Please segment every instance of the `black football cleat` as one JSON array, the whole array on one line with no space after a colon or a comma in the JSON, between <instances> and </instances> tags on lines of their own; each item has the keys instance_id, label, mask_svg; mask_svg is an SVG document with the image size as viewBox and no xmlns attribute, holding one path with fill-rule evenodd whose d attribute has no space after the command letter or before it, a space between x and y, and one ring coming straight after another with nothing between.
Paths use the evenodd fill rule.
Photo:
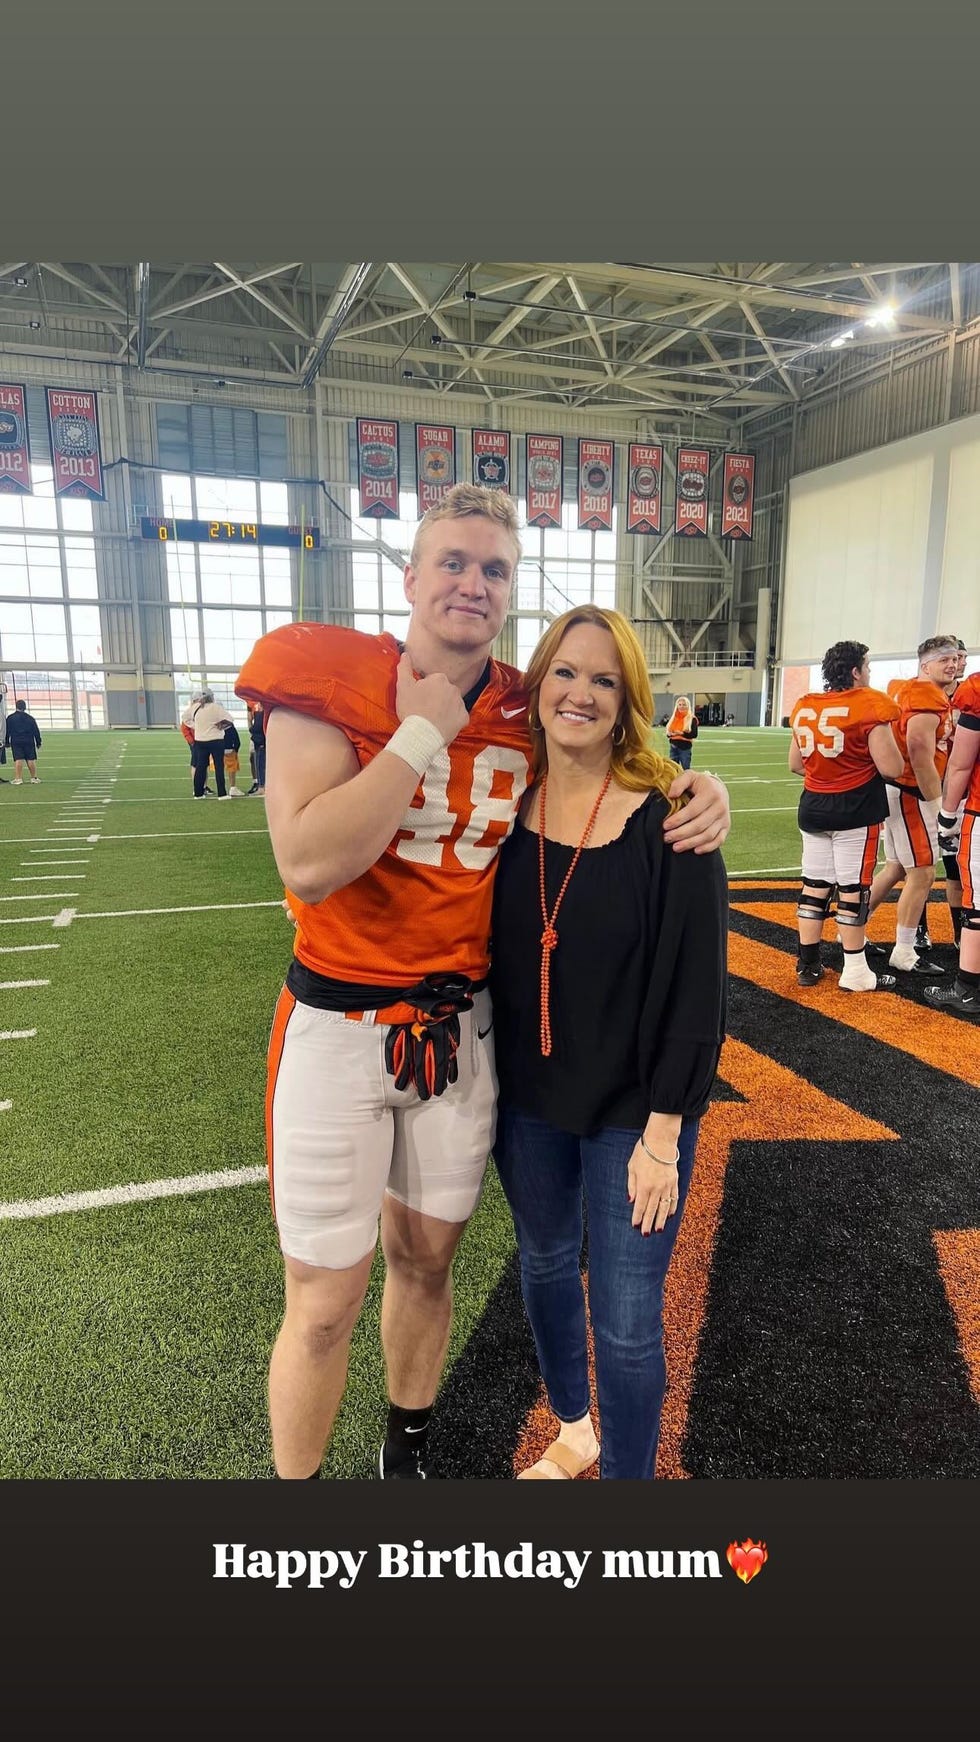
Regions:
<instances>
[{"instance_id":1,"label":"black football cleat","mask_svg":"<svg viewBox=\"0 0 980 1742\"><path fill-rule=\"evenodd\" d=\"M802 987L809 987L817 984L824 974L824 970L819 962L806 962L798 960L796 966L796 973L798 984Z\"/></svg>"},{"instance_id":2,"label":"black football cleat","mask_svg":"<svg viewBox=\"0 0 980 1742\"><path fill-rule=\"evenodd\" d=\"M390 1461L386 1456L386 1447L383 1443L379 1455L379 1475L382 1480L400 1479L423 1480L428 1479L428 1473L423 1464L421 1451L414 1452L396 1462Z\"/></svg>"},{"instance_id":3,"label":"black football cleat","mask_svg":"<svg viewBox=\"0 0 980 1742\"><path fill-rule=\"evenodd\" d=\"M932 985L924 988L923 998L931 1006L940 1010L951 1011L970 1016L980 1016L980 988L964 987L957 981L952 984L944 986Z\"/></svg>"}]
</instances>

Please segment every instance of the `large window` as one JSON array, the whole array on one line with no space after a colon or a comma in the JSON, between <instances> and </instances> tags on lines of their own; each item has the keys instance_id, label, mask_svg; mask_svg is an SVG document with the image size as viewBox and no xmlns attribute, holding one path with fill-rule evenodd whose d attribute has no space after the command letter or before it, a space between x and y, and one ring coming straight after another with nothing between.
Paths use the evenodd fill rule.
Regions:
<instances>
[{"instance_id":1,"label":"large window","mask_svg":"<svg viewBox=\"0 0 980 1742\"><path fill-rule=\"evenodd\" d=\"M52 467L34 461L32 468L34 493L27 496L0 494L0 665L8 669L22 665L60 663L102 663L102 633L99 613L92 503L54 496ZM77 600L92 601L87 605L68 603Z\"/></svg>"},{"instance_id":2,"label":"large window","mask_svg":"<svg viewBox=\"0 0 980 1742\"><path fill-rule=\"evenodd\" d=\"M189 669L211 682L223 670L238 672L259 636L293 619L291 558L289 551L267 547L205 546L169 541L165 548L174 668L183 667L179 691L187 691ZM161 502L166 518L227 519L288 525L288 493L286 484L168 474L161 475Z\"/></svg>"}]
</instances>

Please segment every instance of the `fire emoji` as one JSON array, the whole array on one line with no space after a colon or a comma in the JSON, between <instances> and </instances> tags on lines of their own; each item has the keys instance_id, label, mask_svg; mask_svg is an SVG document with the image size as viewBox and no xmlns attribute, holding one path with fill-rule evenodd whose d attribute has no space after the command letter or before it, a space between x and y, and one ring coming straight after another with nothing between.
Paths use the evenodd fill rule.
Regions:
<instances>
[{"instance_id":1,"label":"fire emoji","mask_svg":"<svg viewBox=\"0 0 980 1742\"><path fill-rule=\"evenodd\" d=\"M729 1564L740 1580L747 1584L758 1574L768 1558L767 1546L762 1542L755 1542L749 1538L740 1544L731 1542L725 1552Z\"/></svg>"}]
</instances>

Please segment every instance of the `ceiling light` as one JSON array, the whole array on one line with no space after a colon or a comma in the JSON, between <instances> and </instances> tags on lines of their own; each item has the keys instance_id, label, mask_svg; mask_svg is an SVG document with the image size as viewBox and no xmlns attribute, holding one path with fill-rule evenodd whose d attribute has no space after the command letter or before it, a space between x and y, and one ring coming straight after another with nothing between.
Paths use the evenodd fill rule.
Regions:
<instances>
[{"instance_id":1,"label":"ceiling light","mask_svg":"<svg viewBox=\"0 0 980 1742\"><path fill-rule=\"evenodd\" d=\"M15 276L12 281L15 288L27 288L29 281L26 277L20 276Z\"/></svg>"},{"instance_id":2,"label":"ceiling light","mask_svg":"<svg viewBox=\"0 0 980 1742\"><path fill-rule=\"evenodd\" d=\"M871 316L867 318L865 323L868 327L875 328L880 326L887 327L893 326L895 322L896 310L894 304L886 303L876 309Z\"/></svg>"},{"instance_id":3,"label":"ceiling light","mask_svg":"<svg viewBox=\"0 0 980 1742\"><path fill-rule=\"evenodd\" d=\"M38 319L30 319L28 323L30 329L39 330L41 327L41 321Z\"/></svg>"},{"instance_id":4,"label":"ceiling light","mask_svg":"<svg viewBox=\"0 0 980 1742\"><path fill-rule=\"evenodd\" d=\"M839 348L854 337L854 332L852 328L844 332L830 342L830 348Z\"/></svg>"}]
</instances>

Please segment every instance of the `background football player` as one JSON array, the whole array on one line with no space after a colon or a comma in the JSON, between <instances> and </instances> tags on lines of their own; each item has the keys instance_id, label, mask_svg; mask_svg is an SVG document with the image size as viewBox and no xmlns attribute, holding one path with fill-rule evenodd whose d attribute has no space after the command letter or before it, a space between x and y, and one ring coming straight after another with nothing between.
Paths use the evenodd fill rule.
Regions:
<instances>
[{"instance_id":1,"label":"background football player","mask_svg":"<svg viewBox=\"0 0 980 1742\"><path fill-rule=\"evenodd\" d=\"M927 986L923 997L936 1007L980 1017L980 674L975 673L958 686L953 699L959 715L944 784L942 806L938 820L940 847L947 853L959 837L957 859L962 898L958 972L953 986Z\"/></svg>"}]
</instances>

